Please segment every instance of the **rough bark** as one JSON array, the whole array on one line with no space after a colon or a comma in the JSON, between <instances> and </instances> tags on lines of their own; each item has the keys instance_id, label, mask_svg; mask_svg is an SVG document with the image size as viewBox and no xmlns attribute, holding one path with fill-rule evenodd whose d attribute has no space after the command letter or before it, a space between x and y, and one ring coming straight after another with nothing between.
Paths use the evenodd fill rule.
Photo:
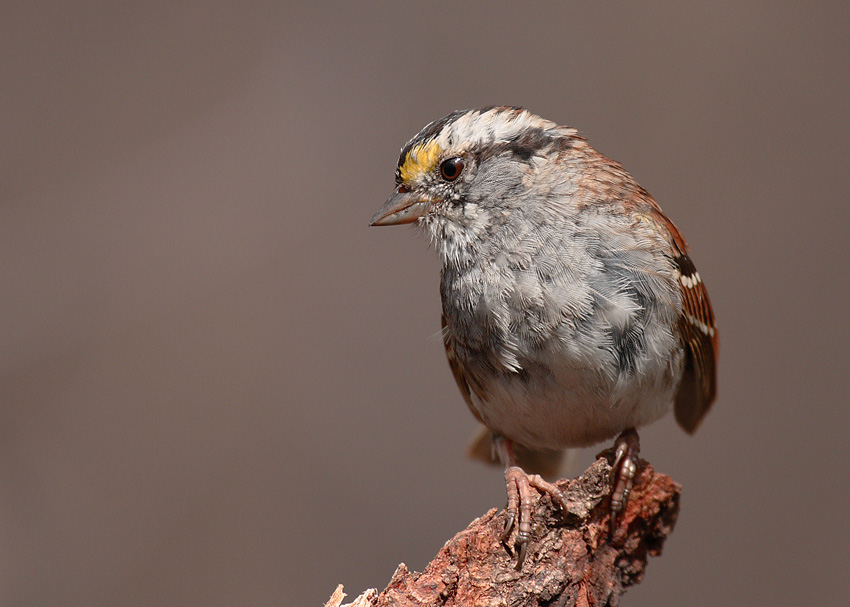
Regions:
<instances>
[{"instance_id":1,"label":"rough bark","mask_svg":"<svg viewBox=\"0 0 850 607\"><path fill-rule=\"evenodd\" d=\"M548 496L539 498L534 511L534 535L521 571L515 569L515 556L509 549L513 536L504 544L499 539L505 523L505 511L491 510L449 540L422 573L411 572L401 563L383 591L368 590L348 605L355 607L384 607L585 606L617 605L626 588L641 581L648 557L660 555L665 538L672 532L679 509L680 487L667 476L656 473L647 462L642 461L626 511L621 515L615 537L609 539L609 517L608 500L611 451L605 453L579 478L557 482L572 507L565 515L555 508ZM325 607L340 607L344 596L340 585Z\"/></svg>"}]
</instances>

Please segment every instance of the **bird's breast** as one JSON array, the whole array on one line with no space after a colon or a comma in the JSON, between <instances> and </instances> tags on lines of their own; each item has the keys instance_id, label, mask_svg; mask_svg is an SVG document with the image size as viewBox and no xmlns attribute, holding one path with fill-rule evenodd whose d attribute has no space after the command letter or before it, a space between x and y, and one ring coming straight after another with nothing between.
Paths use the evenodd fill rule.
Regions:
<instances>
[{"instance_id":1,"label":"bird's breast","mask_svg":"<svg viewBox=\"0 0 850 607\"><path fill-rule=\"evenodd\" d=\"M669 406L682 369L681 348L673 331L678 316L673 277L652 254L638 255L633 251L615 252L593 250L590 246L573 249L546 247L545 243L536 247L498 250L462 266L444 266L441 285L443 309L456 357L479 397L481 414L492 429L530 446L554 448L592 443L612 436L629 425L638 426L658 418Z\"/></svg>"}]
</instances>

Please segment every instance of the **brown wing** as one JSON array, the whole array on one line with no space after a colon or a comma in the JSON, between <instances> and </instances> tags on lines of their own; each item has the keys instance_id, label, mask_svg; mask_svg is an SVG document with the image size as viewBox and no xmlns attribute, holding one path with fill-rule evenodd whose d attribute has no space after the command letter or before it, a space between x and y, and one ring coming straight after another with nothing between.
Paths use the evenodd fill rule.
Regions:
<instances>
[{"instance_id":1,"label":"brown wing","mask_svg":"<svg viewBox=\"0 0 850 607\"><path fill-rule=\"evenodd\" d=\"M679 272L678 285L682 293L683 313L679 323L679 332L686 351L685 369L675 399L675 417L680 426L689 433L693 433L709 409L716 396L716 364L718 352L718 336L711 304L704 284L688 254L687 244L677 228L652 200L656 218L667 228L672 237L674 252L673 260Z\"/></svg>"}]
</instances>

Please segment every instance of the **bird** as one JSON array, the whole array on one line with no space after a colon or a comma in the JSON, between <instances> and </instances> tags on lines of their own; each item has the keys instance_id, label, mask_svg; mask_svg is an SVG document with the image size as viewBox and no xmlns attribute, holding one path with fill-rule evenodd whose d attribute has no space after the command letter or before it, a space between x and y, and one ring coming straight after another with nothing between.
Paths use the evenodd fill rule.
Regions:
<instances>
[{"instance_id":1,"label":"bird","mask_svg":"<svg viewBox=\"0 0 850 607\"><path fill-rule=\"evenodd\" d=\"M661 418L672 409L679 426L692 435L715 400L718 335L706 287L692 260L684 237L652 197L620 164L597 152L577 130L542 118L521 107L493 106L453 112L427 125L401 148L392 194L371 219L370 226L415 224L431 241L441 261L442 334L449 366L468 408L484 428L470 453L504 466L507 495L504 543L515 527L514 549L520 570L532 535L531 511L538 492L549 495L566 512L567 504L559 489L543 477L556 471L563 450L593 445L616 437L610 499L611 537L628 500L638 466L639 440L637 429Z\"/></svg>"}]
</instances>

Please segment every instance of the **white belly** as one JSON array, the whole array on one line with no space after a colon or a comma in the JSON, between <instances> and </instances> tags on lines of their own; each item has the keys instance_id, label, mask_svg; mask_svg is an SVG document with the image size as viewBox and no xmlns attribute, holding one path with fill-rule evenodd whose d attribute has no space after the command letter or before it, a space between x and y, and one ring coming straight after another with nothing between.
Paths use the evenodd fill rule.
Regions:
<instances>
[{"instance_id":1,"label":"white belly","mask_svg":"<svg viewBox=\"0 0 850 607\"><path fill-rule=\"evenodd\" d=\"M637 428L657 420L670 409L682 370L682 355L673 356L669 365L661 363L654 369L643 369L648 374L611 382L599 371L563 367L550 373L530 378L521 374L500 374L484 384L483 399L474 396L473 400L487 426L494 432L530 447L556 449L589 446L614 437L627 428Z\"/></svg>"}]
</instances>

